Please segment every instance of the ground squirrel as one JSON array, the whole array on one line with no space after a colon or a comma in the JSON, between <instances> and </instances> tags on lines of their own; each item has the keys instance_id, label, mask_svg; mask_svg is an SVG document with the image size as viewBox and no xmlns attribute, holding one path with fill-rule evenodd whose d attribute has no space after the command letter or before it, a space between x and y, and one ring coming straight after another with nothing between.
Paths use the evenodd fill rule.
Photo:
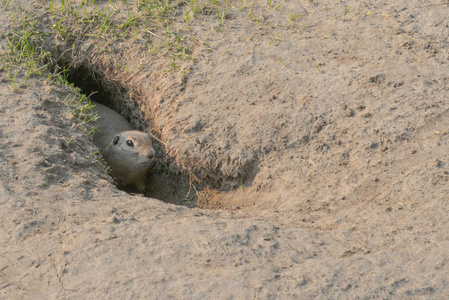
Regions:
<instances>
[{"instance_id":1,"label":"ground squirrel","mask_svg":"<svg viewBox=\"0 0 449 300\"><path fill-rule=\"evenodd\" d=\"M139 131L133 130L125 119L119 114L113 110L99 103L93 102L95 106L92 110L98 114L97 124L101 128L95 132L93 142L100 150L103 157L111 169L111 175L117 183L119 187L135 187L140 191L145 190L145 179L148 171L152 164L155 154L151 138L148 134Z\"/></svg>"}]
</instances>

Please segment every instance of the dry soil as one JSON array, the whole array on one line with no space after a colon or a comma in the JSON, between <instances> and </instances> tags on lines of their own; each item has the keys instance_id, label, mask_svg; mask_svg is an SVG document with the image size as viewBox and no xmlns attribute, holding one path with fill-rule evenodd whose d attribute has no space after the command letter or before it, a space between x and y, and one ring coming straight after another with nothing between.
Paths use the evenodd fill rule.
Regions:
<instances>
[{"instance_id":1,"label":"dry soil","mask_svg":"<svg viewBox=\"0 0 449 300\"><path fill-rule=\"evenodd\" d=\"M44 48L73 70L72 79L86 72L94 73L112 99L103 99L131 120L134 127L153 133L158 149L158 163L150 179L147 197L118 191L94 154L96 150L78 119L63 100L71 92L39 75L29 78L27 87L15 89L5 70L0 76L0 298L9 299L306 299L311 298L390 299L394 298L443 299L449 294L449 135L449 6L447 2L410 0L356 1L282 1L230 2L222 22L214 12L197 14L186 29L185 20L172 27L177 34L191 37L185 41L188 59L175 60L162 50L153 56L139 39L85 37L89 29L73 22L72 40L54 34L45 39ZM0 9L1 52L7 53L6 36L21 25L13 20L21 11L36 13L41 27L55 25L46 1L13 1ZM172 13L181 19L189 5L173 5ZM144 35L153 42L163 37L157 31ZM166 71L171 59L178 67ZM111 4L119 11L123 1ZM98 1L103 8L109 3Z\"/></svg>"}]
</instances>

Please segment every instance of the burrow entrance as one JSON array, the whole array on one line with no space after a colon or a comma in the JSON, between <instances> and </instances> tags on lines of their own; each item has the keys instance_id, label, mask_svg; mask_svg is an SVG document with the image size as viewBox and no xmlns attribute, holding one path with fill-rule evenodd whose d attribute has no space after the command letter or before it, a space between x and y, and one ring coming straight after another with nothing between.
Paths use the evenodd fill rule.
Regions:
<instances>
[{"instance_id":1,"label":"burrow entrance","mask_svg":"<svg viewBox=\"0 0 449 300\"><path fill-rule=\"evenodd\" d=\"M155 164L147 176L147 180L145 196L158 199L170 203L192 207L198 206L198 191L200 188L196 183L192 181L189 175L174 164L168 156L163 145L159 142L157 138L153 138L153 145L156 152ZM67 80L75 86L81 89L84 94L94 101L104 105L120 113L130 124L135 129L140 131L153 133L151 129L151 124L147 124L138 107L131 101L129 93L121 86L117 84L106 85L101 83L102 80L101 75L93 74L85 67L79 67L71 70L70 66L63 66L69 70ZM127 192L132 193L137 191L124 189Z\"/></svg>"}]
</instances>

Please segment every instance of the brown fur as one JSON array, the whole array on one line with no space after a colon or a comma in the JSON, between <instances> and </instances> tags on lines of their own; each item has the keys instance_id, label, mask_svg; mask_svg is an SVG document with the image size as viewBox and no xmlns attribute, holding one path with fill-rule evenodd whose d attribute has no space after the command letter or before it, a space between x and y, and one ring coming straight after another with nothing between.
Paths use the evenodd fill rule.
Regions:
<instances>
[{"instance_id":1,"label":"brown fur","mask_svg":"<svg viewBox=\"0 0 449 300\"><path fill-rule=\"evenodd\" d=\"M94 143L100 150L105 160L111 168L111 175L120 187L133 186L140 191L145 190L145 181L146 175L152 164L155 153L151 139L148 134L138 131L132 130L127 121L118 113L98 103L93 103L97 106L93 109L99 116L98 123L100 130L95 133L94 139Z\"/></svg>"}]
</instances>

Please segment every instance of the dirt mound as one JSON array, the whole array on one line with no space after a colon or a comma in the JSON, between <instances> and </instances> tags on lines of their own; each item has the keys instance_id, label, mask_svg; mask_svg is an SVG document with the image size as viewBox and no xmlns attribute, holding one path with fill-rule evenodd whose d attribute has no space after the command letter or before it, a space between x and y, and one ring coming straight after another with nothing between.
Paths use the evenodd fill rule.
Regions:
<instances>
[{"instance_id":1,"label":"dirt mound","mask_svg":"<svg viewBox=\"0 0 449 300\"><path fill-rule=\"evenodd\" d=\"M0 105L0 191L1 295L8 298L77 298L81 297L134 298L235 298L444 297L448 292L448 193L449 61L447 35L449 15L446 3L423 4L419 1L398 1L329 3L322 1L271 1L251 4L243 1L97 3L65 2L52 5L14 1L2 4ZM150 132L155 139L159 159L148 185L149 198L116 190L87 134L96 125L81 91L66 85L63 74L86 94L123 114L135 128ZM41 68L33 64L36 60L48 65ZM66 68L59 76L49 73Z\"/></svg>"}]
</instances>

